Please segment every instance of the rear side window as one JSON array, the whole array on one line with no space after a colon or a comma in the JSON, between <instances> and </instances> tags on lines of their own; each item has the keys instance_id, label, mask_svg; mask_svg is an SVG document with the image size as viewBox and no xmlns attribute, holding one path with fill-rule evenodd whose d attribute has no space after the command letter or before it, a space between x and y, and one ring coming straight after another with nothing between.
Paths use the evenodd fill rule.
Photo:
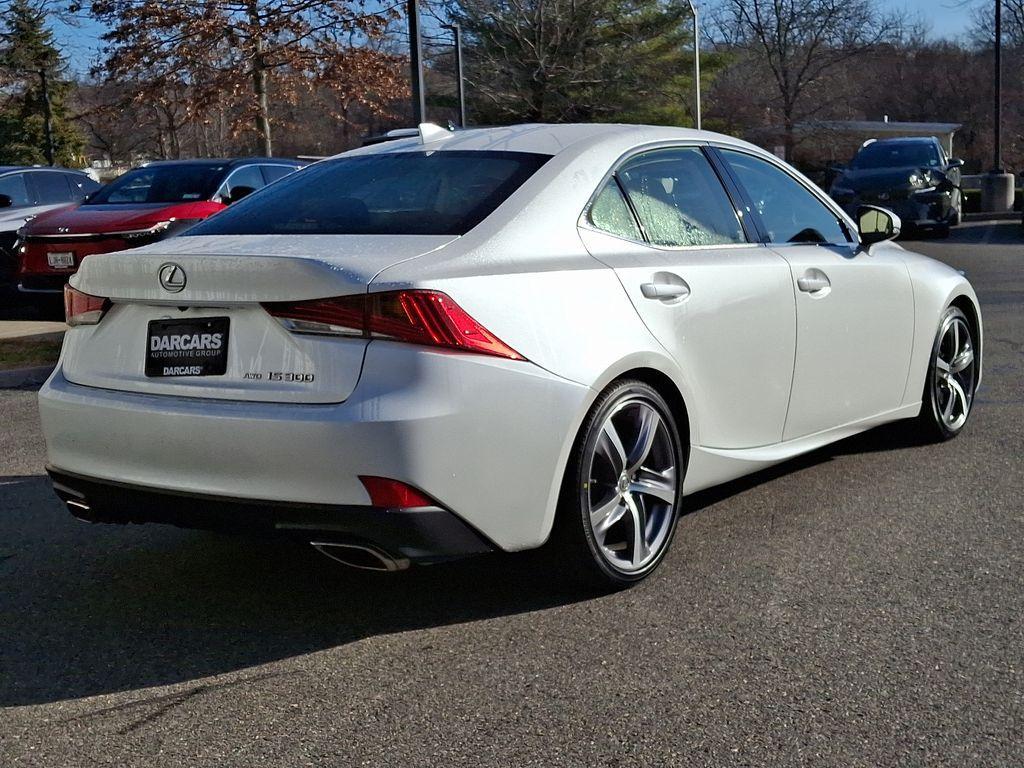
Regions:
<instances>
[{"instance_id":1,"label":"rear side window","mask_svg":"<svg viewBox=\"0 0 1024 768\"><path fill-rule=\"evenodd\" d=\"M31 181L36 190L38 202L44 205L65 202L69 202L73 199L70 186L64 174L56 172L37 172L31 174Z\"/></svg>"},{"instance_id":2,"label":"rear side window","mask_svg":"<svg viewBox=\"0 0 1024 768\"><path fill-rule=\"evenodd\" d=\"M747 242L741 224L723 186L707 159L698 147L651 151L626 162L617 174L651 244L672 247L717 245Z\"/></svg>"},{"instance_id":3,"label":"rear side window","mask_svg":"<svg viewBox=\"0 0 1024 768\"><path fill-rule=\"evenodd\" d=\"M342 158L323 162L287 178L190 229L187 235L252 234L432 234L463 235L484 219L542 165L550 156L527 152L451 151L386 153Z\"/></svg>"},{"instance_id":4,"label":"rear side window","mask_svg":"<svg viewBox=\"0 0 1024 768\"><path fill-rule=\"evenodd\" d=\"M611 179L595 199L589 211L589 219L591 224L598 229L620 237L636 240L642 240L642 235L616 181Z\"/></svg>"},{"instance_id":5,"label":"rear side window","mask_svg":"<svg viewBox=\"0 0 1024 768\"><path fill-rule=\"evenodd\" d=\"M0 193L11 198L13 207L27 206L31 204L29 193L25 181L24 174L18 173L4 176L0 176Z\"/></svg>"}]
</instances>

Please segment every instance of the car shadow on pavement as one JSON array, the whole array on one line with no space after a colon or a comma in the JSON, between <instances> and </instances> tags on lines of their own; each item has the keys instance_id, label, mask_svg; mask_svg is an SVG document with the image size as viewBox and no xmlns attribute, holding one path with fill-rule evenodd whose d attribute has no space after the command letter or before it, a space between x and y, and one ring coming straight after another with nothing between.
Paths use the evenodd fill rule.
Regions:
<instances>
[{"instance_id":1,"label":"car shadow on pavement","mask_svg":"<svg viewBox=\"0 0 1024 768\"><path fill-rule=\"evenodd\" d=\"M494 555L387 575L348 569L316 553L309 545L279 539L238 537L159 526L97 526L73 520L54 497L44 477L0 478L0 706L30 705L193 680L346 644L365 637L533 611L592 598L596 595L555 583L536 567L532 555Z\"/></svg>"},{"instance_id":2,"label":"car shadow on pavement","mask_svg":"<svg viewBox=\"0 0 1024 768\"><path fill-rule=\"evenodd\" d=\"M276 539L235 537L157 526L95 526L72 519L53 495L44 476L0 477L0 706L30 705L189 681L343 645L370 636L529 612L599 597L554 580L533 554L488 556L394 574L380 574L347 569L315 553L307 544ZM729 484L687 497L686 512L697 511L782 475L832 459L835 455L911 447L904 429L882 428Z\"/></svg>"}]
</instances>

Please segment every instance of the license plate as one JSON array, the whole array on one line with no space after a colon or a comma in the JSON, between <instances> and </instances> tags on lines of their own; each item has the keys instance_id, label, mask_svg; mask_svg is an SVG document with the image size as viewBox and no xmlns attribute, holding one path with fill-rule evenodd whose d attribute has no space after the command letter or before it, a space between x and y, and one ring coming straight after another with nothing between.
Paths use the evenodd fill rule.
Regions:
<instances>
[{"instance_id":1,"label":"license plate","mask_svg":"<svg viewBox=\"0 0 1024 768\"><path fill-rule=\"evenodd\" d=\"M74 266L74 252L51 252L47 254L48 265L53 268L69 268Z\"/></svg>"},{"instance_id":2,"label":"license plate","mask_svg":"<svg viewBox=\"0 0 1024 768\"><path fill-rule=\"evenodd\" d=\"M148 323L145 375L149 377L217 376L226 373L229 332L229 317L215 317L181 320L153 320Z\"/></svg>"}]
</instances>

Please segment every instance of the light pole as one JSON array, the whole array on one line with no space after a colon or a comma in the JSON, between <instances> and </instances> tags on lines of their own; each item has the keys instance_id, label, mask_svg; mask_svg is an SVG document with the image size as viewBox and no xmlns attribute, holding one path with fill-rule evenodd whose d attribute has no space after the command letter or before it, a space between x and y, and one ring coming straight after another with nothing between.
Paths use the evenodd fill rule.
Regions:
<instances>
[{"instance_id":1,"label":"light pole","mask_svg":"<svg viewBox=\"0 0 1024 768\"><path fill-rule=\"evenodd\" d=\"M994 84L995 99L994 104L994 158L993 173L1002 173L1003 169L1001 153L1001 127L1002 67L1001 57L1002 41L1002 0L996 0L995 11Z\"/></svg>"},{"instance_id":2,"label":"light pole","mask_svg":"<svg viewBox=\"0 0 1024 768\"><path fill-rule=\"evenodd\" d=\"M466 113L463 68L462 44L461 27L457 22L449 25L442 25L442 27L453 32L454 38L456 70L457 90L460 120L459 124L461 128L466 128Z\"/></svg>"},{"instance_id":3,"label":"light pole","mask_svg":"<svg viewBox=\"0 0 1024 768\"><path fill-rule=\"evenodd\" d=\"M702 128L701 110L700 62L699 45L699 27L698 10L693 0L687 0L693 18L694 54L694 106L695 124L697 131Z\"/></svg>"},{"instance_id":4,"label":"light pole","mask_svg":"<svg viewBox=\"0 0 1024 768\"><path fill-rule=\"evenodd\" d=\"M412 94L413 120L414 124L418 125L424 122L426 117L425 95L422 65L422 51L418 0L407 0L407 12L409 20L410 58Z\"/></svg>"}]
</instances>

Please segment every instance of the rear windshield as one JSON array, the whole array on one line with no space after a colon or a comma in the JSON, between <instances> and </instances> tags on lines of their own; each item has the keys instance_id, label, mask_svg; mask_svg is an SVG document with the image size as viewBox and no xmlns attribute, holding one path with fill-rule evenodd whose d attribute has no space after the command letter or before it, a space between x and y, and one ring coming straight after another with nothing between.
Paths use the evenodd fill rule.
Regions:
<instances>
[{"instance_id":1,"label":"rear windshield","mask_svg":"<svg viewBox=\"0 0 1024 768\"><path fill-rule=\"evenodd\" d=\"M463 235L479 223L531 176L550 156L530 153L495 151L452 151L442 151L375 154L324 161L294 174L190 229L187 235L300 234Z\"/></svg>"},{"instance_id":2,"label":"rear windshield","mask_svg":"<svg viewBox=\"0 0 1024 768\"><path fill-rule=\"evenodd\" d=\"M86 204L122 204L177 203L211 199L226 167L223 163L190 163L188 164L144 167L127 172L92 195Z\"/></svg>"},{"instance_id":3,"label":"rear windshield","mask_svg":"<svg viewBox=\"0 0 1024 768\"><path fill-rule=\"evenodd\" d=\"M934 145L927 143L873 143L860 150L850 166L854 169L872 169L917 167L921 168L938 167L940 163L938 153Z\"/></svg>"}]
</instances>

